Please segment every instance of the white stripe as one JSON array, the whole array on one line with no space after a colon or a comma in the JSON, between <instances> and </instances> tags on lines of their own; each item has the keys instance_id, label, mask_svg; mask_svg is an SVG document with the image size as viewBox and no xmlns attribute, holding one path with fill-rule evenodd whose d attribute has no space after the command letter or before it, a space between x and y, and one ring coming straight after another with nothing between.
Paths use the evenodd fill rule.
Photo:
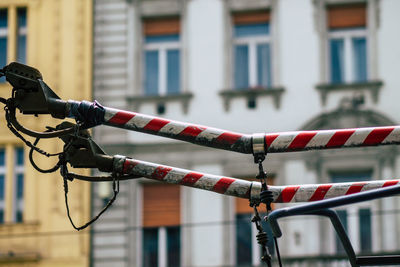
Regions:
<instances>
[{"instance_id":1,"label":"white stripe","mask_svg":"<svg viewBox=\"0 0 400 267\"><path fill-rule=\"evenodd\" d=\"M107 122L119 112L120 110L115 109L111 108L105 108L104 120Z\"/></svg>"},{"instance_id":2,"label":"white stripe","mask_svg":"<svg viewBox=\"0 0 400 267\"><path fill-rule=\"evenodd\" d=\"M125 127L139 128L142 129L153 119L155 118L153 117L140 114L140 115L138 114L135 116L126 123Z\"/></svg>"},{"instance_id":3,"label":"white stripe","mask_svg":"<svg viewBox=\"0 0 400 267\"><path fill-rule=\"evenodd\" d=\"M305 185L298 188L298 189L293 197L290 202L304 202L309 201L312 196L315 192L318 187L317 185Z\"/></svg>"},{"instance_id":4,"label":"white stripe","mask_svg":"<svg viewBox=\"0 0 400 267\"><path fill-rule=\"evenodd\" d=\"M333 184L332 186L325 196L324 199L340 196L341 196L345 195L349 188L352 184L353 183L342 183L340 184Z\"/></svg>"},{"instance_id":5,"label":"white stripe","mask_svg":"<svg viewBox=\"0 0 400 267\"><path fill-rule=\"evenodd\" d=\"M357 129L350 137L346 142L344 145L345 146L349 146L358 144L362 144L366 138L371 132L371 131L376 128L365 128L361 129Z\"/></svg>"},{"instance_id":6,"label":"white stripe","mask_svg":"<svg viewBox=\"0 0 400 267\"><path fill-rule=\"evenodd\" d=\"M150 178L154 171L157 167L157 165L150 165L150 164L146 162L146 163L139 162L132 170L131 173L136 174L142 175L142 176Z\"/></svg>"},{"instance_id":7,"label":"white stripe","mask_svg":"<svg viewBox=\"0 0 400 267\"><path fill-rule=\"evenodd\" d=\"M194 185L194 187L207 190L213 191L213 188L218 181L224 177L207 174L204 174Z\"/></svg>"},{"instance_id":8,"label":"white stripe","mask_svg":"<svg viewBox=\"0 0 400 267\"><path fill-rule=\"evenodd\" d=\"M270 148L274 148L277 149L282 148L280 149L286 148L290 145L295 138L300 132L288 132L286 133L280 133L278 137L276 138L275 139L270 146Z\"/></svg>"},{"instance_id":9,"label":"white stripe","mask_svg":"<svg viewBox=\"0 0 400 267\"><path fill-rule=\"evenodd\" d=\"M385 182L386 181L370 181L372 182L368 182L368 184L364 185L361 191L361 192L370 190L379 188L383 188L382 187Z\"/></svg>"},{"instance_id":10,"label":"white stripe","mask_svg":"<svg viewBox=\"0 0 400 267\"><path fill-rule=\"evenodd\" d=\"M186 124L173 121L167 124L160 129L160 132L165 133L171 134L173 135L177 135L185 129L188 125Z\"/></svg>"},{"instance_id":11,"label":"white stripe","mask_svg":"<svg viewBox=\"0 0 400 267\"><path fill-rule=\"evenodd\" d=\"M184 177L186 175L190 172L182 169L174 168L172 170L168 172L168 174L164 177L163 181L169 181L167 182L177 184L181 182L181 181Z\"/></svg>"},{"instance_id":12,"label":"white stripe","mask_svg":"<svg viewBox=\"0 0 400 267\"><path fill-rule=\"evenodd\" d=\"M225 194L230 195L239 195L243 196L247 193L250 188L251 182L244 180L235 179L235 180L227 189L225 193Z\"/></svg>"},{"instance_id":13,"label":"white stripe","mask_svg":"<svg viewBox=\"0 0 400 267\"><path fill-rule=\"evenodd\" d=\"M393 131L381 142L383 143L387 143L400 142L400 127L395 127Z\"/></svg>"},{"instance_id":14,"label":"white stripe","mask_svg":"<svg viewBox=\"0 0 400 267\"><path fill-rule=\"evenodd\" d=\"M209 141L212 141L216 139L222 134L225 132L214 128L207 128L207 129L201 132L196 138L197 139L205 139Z\"/></svg>"},{"instance_id":15,"label":"white stripe","mask_svg":"<svg viewBox=\"0 0 400 267\"><path fill-rule=\"evenodd\" d=\"M306 146L308 148L315 147L319 147L324 146L328 143L331 138L335 133L334 131L319 131L308 143Z\"/></svg>"}]
</instances>

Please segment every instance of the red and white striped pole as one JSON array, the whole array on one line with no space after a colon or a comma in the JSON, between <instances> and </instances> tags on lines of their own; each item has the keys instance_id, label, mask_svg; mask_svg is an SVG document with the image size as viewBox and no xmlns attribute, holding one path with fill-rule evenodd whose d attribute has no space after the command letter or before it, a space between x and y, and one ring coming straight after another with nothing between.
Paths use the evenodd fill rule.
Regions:
<instances>
[{"instance_id":1,"label":"red and white striped pole","mask_svg":"<svg viewBox=\"0 0 400 267\"><path fill-rule=\"evenodd\" d=\"M253 153L252 144L254 135L249 135L193 124L175 121L142 114L109 108L105 108L104 124L107 125L126 129L180 140L190 142L195 144L249 154ZM400 144L400 126L390 126L386 127L377 127L346 129L307 131L288 132L265 134L265 140L264 147L265 153L287 152L336 148L357 147L373 146L393 144Z\"/></svg>"},{"instance_id":2,"label":"red and white striped pole","mask_svg":"<svg viewBox=\"0 0 400 267\"><path fill-rule=\"evenodd\" d=\"M127 158L122 156L115 156L114 165L114 171L120 174L140 176L151 179L173 184L177 184L215 192L221 194L243 198L250 199L255 202L259 202L261 186L260 182L255 182L234 178L201 173L183 169ZM273 194L275 203L302 202L308 202L331 198L389 186L397 185L400 180L379 180L377 181L371 181L348 183L317 184L282 186L268 186L268 188Z\"/></svg>"}]
</instances>

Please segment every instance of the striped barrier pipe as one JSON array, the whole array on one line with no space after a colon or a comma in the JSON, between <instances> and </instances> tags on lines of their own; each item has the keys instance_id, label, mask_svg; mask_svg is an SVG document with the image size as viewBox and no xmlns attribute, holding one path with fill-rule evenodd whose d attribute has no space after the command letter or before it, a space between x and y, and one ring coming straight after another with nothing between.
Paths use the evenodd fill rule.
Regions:
<instances>
[{"instance_id":1,"label":"striped barrier pipe","mask_svg":"<svg viewBox=\"0 0 400 267\"><path fill-rule=\"evenodd\" d=\"M253 135L242 134L214 128L170 120L138 113L125 111L105 107L104 124L107 125L150 134L176 139L210 147L217 148L243 153L249 154L253 153L252 144ZM265 134L265 142L264 147L265 153L287 152L336 148L372 146L394 144L400 144L400 126L390 126L386 127L376 127L345 129L288 132Z\"/></svg>"},{"instance_id":2,"label":"striped barrier pipe","mask_svg":"<svg viewBox=\"0 0 400 267\"><path fill-rule=\"evenodd\" d=\"M259 182L253 182L245 180L208 174L157 164L128 158L121 156L116 156L114 162L114 171L120 174L139 176L168 183L182 185L210 191L221 194L249 199L259 203L261 185ZM302 202L308 202L331 198L389 186L397 185L400 180L378 180L372 181L346 183L318 184L311 184L284 186L267 186L273 193L275 203Z\"/></svg>"}]
</instances>

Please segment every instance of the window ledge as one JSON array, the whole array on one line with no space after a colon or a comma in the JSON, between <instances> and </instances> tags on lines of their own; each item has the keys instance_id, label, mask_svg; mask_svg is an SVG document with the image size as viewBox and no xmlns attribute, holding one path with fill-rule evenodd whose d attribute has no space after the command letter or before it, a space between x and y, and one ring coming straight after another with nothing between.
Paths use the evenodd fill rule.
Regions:
<instances>
[{"instance_id":1,"label":"window ledge","mask_svg":"<svg viewBox=\"0 0 400 267\"><path fill-rule=\"evenodd\" d=\"M13 252L11 248L8 253L2 253L0 256L0 264L11 264L11 263L16 264L25 263L23 264L30 263L38 263L41 259L42 258L38 252Z\"/></svg>"},{"instance_id":2,"label":"window ledge","mask_svg":"<svg viewBox=\"0 0 400 267\"><path fill-rule=\"evenodd\" d=\"M223 97L224 101L225 111L229 111L230 107L230 103L232 99L237 98L247 98L248 100L252 100L258 98L256 97L265 96L271 96L273 99L275 108L279 110L281 99L281 97L282 93L286 90L282 87L269 87L267 88L263 87L260 87L256 88L250 88L242 90L227 89L220 92L220 95Z\"/></svg>"},{"instance_id":3,"label":"window ledge","mask_svg":"<svg viewBox=\"0 0 400 267\"><path fill-rule=\"evenodd\" d=\"M189 102L193 96L193 94L189 92L185 92L187 93L183 93L171 95L158 96L160 95L152 96L138 96L128 97L128 101L133 105L133 109L135 110L139 110L142 103L147 103L164 104L170 102L181 102L183 111L186 114L188 111Z\"/></svg>"},{"instance_id":4,"label":"window ledge","mask_svg":"<svg viewBox=\"0 0 400 267\"><path fill-rule=\"evenodd\" d=\"M327 100L327 95L332 92L343 91L369 91L374 102L374 103L378 103L379 91L383 85L383 82L379 80L374 80L376 81L372 81L357 83L335 84L320 84L315 87L320 91L322 104L325 105Z\"/></svg>"},{"instance_id":5,"label":"window ledge","mask_svg":"<svg viewBox=\"0 0 400 267\"><path fill-rule=\"evenodd\" d=\"M25 222L11 222L1 223L0 226L0 233L4 234L14 232L29 230L29 231L36 230L37 230L39 226L39 222L37 221L27 221L29 222L23 221Z\"/></svg>"}]
</instances>

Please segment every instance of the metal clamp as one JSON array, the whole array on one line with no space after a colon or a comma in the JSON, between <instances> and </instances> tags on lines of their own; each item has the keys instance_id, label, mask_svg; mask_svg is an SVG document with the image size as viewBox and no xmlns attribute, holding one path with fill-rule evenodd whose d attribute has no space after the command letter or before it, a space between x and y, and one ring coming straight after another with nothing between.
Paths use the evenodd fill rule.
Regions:
<instances>
[{"instance_id":1,"label":"metal clamp","mask_svg":"<svg viewBox=\"0 0 400 267\"><path fill-rule=\"evenodd\" d=\"M252 146L254 158L254 162L257 163L264 160L265 158L266 151L265 150L265 133L256 133L252 135Z\"/></svg>"}]
</instances>

